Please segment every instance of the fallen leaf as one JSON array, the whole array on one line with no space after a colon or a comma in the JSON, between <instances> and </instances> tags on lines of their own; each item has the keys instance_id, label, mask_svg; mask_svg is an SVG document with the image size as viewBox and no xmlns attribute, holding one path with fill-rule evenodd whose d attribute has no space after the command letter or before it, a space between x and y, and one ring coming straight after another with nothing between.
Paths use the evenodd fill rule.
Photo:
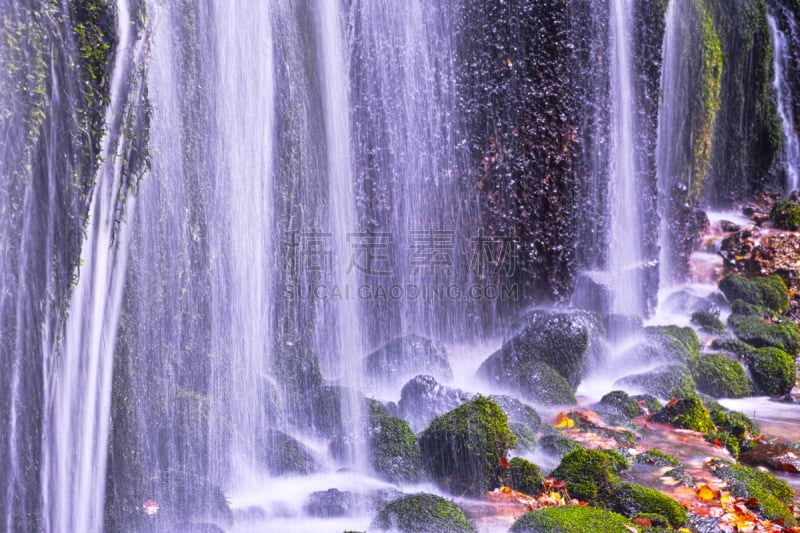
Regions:
<instances>
[{"instance_id":1,"label":"fallen leaf","mask_svg":"<svg viewBox=\"0 0 800 533\"><path fill-rule=\"evenodd\" d=\"M575 424L573 420L567 416L567 414L561 411L556 417L554 424L554 428L572 428Z\"/></svg>"},{"instance_id":2,"label":"fallen leaf","mask_svg":"<svg viewBox=\"0 0 800 533\"><path fill-rule=\"evenodd\" d=\"M504 468L509 468L509 464L507 459L505 457L501 457L500 460L500 465Z\"/></svg>"},{"instance_id":3,"label":"fallen leaf","mask_svg":"<svg viewBox=\"0 0 800 533\"><path fill-rule=\"evenodd\" d=\"M634 523L640 526L646 527L650 527L653 525L652 524L651 520L646 517L641 516L633 519Z\"/></svg>"},{"instance_id":4,"label":"fallen leaf","mask_svg":"<svg viewBox=\"0 0 800 533\"><path fill-rule=\"evenodd\" d=\"M718 497L720 493L716 492L706 485L701 485L697 490L697 496L700 500L709 501L714 499Z\"/></svg>"}]
</instances>

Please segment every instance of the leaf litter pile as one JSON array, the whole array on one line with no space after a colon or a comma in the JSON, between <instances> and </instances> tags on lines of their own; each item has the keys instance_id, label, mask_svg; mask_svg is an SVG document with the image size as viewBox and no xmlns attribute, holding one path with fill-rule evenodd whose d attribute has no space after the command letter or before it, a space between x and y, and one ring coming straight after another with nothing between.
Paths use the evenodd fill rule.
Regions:
<instances>
[{"instance_id":1,"label":"leaf litter pile","mask_svg":"<svg viewBox=\"0 0 800 533\"><path fill-rule=\"evenodd\" d=\"M770 520L759 517L757 513L761 503L755 498L737 498L728 490L728 482L714 475L717 467L736 463L719 439L708 439L700 432L650 422L647 415L631 420L636 426L638 439L633 437L630 429L606 424L601 416L587 407L566 412L559 412L551 425L568 438L588 448L606 450L624 450L629 457L634 457L656 447L681 458L682 466L664 466L655 470L655 477L645 484L673 498L686 508L700 522L713 524L712 528L689 529L682 527L676 530L686 533L700 531L782 533L800 533L800 527L788 527L781 518ZM528 511L568 505L586 506L587 502L570 497L567 483L551 477L546 477L540 494L529 495L504 486L487 493L486 500L493 506L495 516L512 521ZM645 531L653 525L648 517L638 516L632 520L640 530L630 526L624 526L635 533ZM754 444L764 442L765 435L747 437ZM792 505L789 510L798 518L798 506ZM508 461L502 457L501 465L508 469Z\"/></svg>"}]
</instances>

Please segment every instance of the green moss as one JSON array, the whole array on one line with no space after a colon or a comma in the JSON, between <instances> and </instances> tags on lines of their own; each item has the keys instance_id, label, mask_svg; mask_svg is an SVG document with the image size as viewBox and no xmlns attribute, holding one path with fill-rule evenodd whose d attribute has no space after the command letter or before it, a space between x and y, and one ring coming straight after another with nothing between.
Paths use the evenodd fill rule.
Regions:
<instances>
[{"instance_id":1,"label":"green moss","mask_svg":"<svg viewBox=\"0 0 800 533\"><path fill-rule=\"evenodd\" d=\"M652 449L635 456L634 461L640 464L662 466L677 466L681 465L680 461L676 458L657 449Z\"/></svg>"},{"instance_id":2,"label":"green moss","mask_svg":"<svg viewBox=\"0 0 800 533\"><path fill-rule=\"evenodd\" d=\"M723 68L723 59L721 43L710 11L705 0L695 0L693 5L698 18L692 22L699 25L691 31L692 39L698 39L699 43L693 45L695 52L690 57L690 70L696 74L700 89L691 93L691 108L693 150L691 168L692 181L688 199L690 204L699 198L705 178L707 177L712 153L712 137L720 104L721 81Z\"/></svg>"},{"instance_id":3,"label":"green moss","mask_svg":"<svg viewBox=\"0 0 800 533\"><path fill-rule=\"evenodd\" d=\"M544 478L541 471L538 466L520 457L514 457L509 461L508 476L508 485L515 490L526 494L535 495L542 491Z\"/></svg>"},{"instance_id":4,"label":"green moss","mask_svg":"<svg viewBox=\"0 0 800 533\"><path fill-rule=\"evenodd\" d=\"M788 291L782 279L777 275L749 279L737 274L730 274L721 280L719 284L720 289L729 301L740 299L747 303L768 308L779 313L784 313L789 309Z\"/></svg>"},{"instance_id":5,"label":"green moss","mask_svg":"<svg viewBox=\"0 0 800 533\"><path fill-rule=\"evenodd\" d=\"M558 467L550 473L551 477L567 482L567 489L572 497L581 500L591 502L596 501L600 494L607 492L614 485L619 482L618 474L629 467L627 460L618 452L586 449L582 448L572 451L563 457Z\"/></svg>"},{"instance_id":6,"label":"green moss","mask_svg":"<svg viewBox=\"0 0 800 533\"><path fill-rule=\"evenodd\" d=\"M311 474L322 470L322 463L314 453L294 438L278 430L270 430L264 442L260 443L261 449L261 461L273 475Z\"/></svg>"},{"instance_id":7,"label":"green moss","mask_svg":"<svg viewBox=\"0 0 800 533\"><path fill-rule=\"evenodd\" d=\"M666 326L649 326L644 330L649 337L660 339L664 342L677 341L685 353L678 357L682 362L687 362L697 357L700 352L701 344L694 329L690 327L683 327L672 325Z\"/></svg>"},{"instance_id":8,"label":"green moss","mask_svg":"<svg viewBox=\"0 0 800 533\"><path fill-rule=\"evenodd\" d=\"M795 359L784 351L777 348L762 348L745 355L745 361L757 390L761 393L773 396L782 396L788 394L794 386L797 372Z\"/></svg>"},{"instance_id":9,"label":"green moss","mask_svg":"<svg viewBox=\"0 0 800 533\"><path fill-rule=\"evenodd\" d=\"M704 433L709 433L715 431L715 427L711 420L709 412L703 405L700 400L695 397L682 398L673 403L669 404L656 413L651 416L652 421L660 423L666 423L679 428L690 429Z\"/></svg>"},{"instance_id":10,"label":"green moss","mask_svg":"<svg viewBox=\"0 0 800 533\"><path fill-rule=\"evenodd\" d=\"M715 350L721 350L736 355L743 355L754 350L754 347L735 338L729 337L724 338L714 339L711 344L711 348Z\"/></svg>"},{"instance_id":11,"label":"green moss","mask_svg":"<svg viewBox=\"0 0 800 533\"><path fill-rule=\"evenodd\" d=\"M601 398L598 408L603 411L613 413L628 419L643 415L644 411L636 401L623 391L612 391Z\"/></svg>"},{"instance_id":12,"label":"green moss","mask_svg":"<svg viewBox=\"0 0 800 533\"><path fill-rule=\"evenodd\" d=\"M619 514L601 509L585 506L562 506L528 512L517 520L510 529L510 533L619 533L627 531L627 527L634 526L629 520Z\"/></svg>"},{"instance_id":13,"label":"green moss","mask_svg":"<svg viewBox=\"0 0 800 533\"><path fill-rule=\"evenodd\" d=\"M698 390L715 397L732 398L738 398L751 395L753 391L743 367L740 363L724 355L716 354L706 354L697 359L692 365L692 374Z\"/></svg>"},{"instance_id":14,"label":"green moss","mask_svg":"<svg viewBox=\"0 0 800 533\"><path fill-rule=\"evenodd\" d=\"M373 400L369 402L370 437L369 442L372 468L380 477L393 482L415 482L419 480L422 464L416 437L406 421L389 415L380 403Z\"/></svg>"},{"instance_id":15,"label":"green moss","mask_svg":"<svg viewBox=\"0 0 800 533\"><path fill-rule=\"evenodd\" d=\"M793 504L794 491L788 484L772 475L765 472L758 471L742 465L727 465L716 469L716 475L728 482L728 489L734 496L747 499L754 498L759 502L758 514L768 520L783 519L786 526L793 526L795 522L792 511L787 507Z\"/></svg>"},{"instance_id":16,"label":"green moss","mask_svg":"<svg viewBox=\"0 0 800 533\"><path fill-rule=\"evenodd\" d=\"M701 331L714 335L723 334L726 330L725 323L721 321L717 315L713 313L705 311L696 311L691 316L691 322L700 327Z\"/></svg>"},{"instance_id":17,"label":"green moss","mask_svg":"<svg viewBox=\"0 0 800 533\"><path fill-rule=\"evenodd\" d=\"M430 425L420 436L419 443L425 467L438 485L454 494L466 494L478 496L501 485L504 471L500 461L515 444L516 438L509 429L506 415L494 401L486 397L478 397L433 420Z\"/></svg>"},{"instance_id":18,"label":"green moss","mask_svg":"<svg viewBox=\"0 0 800 533\"><path fill-rule=\"evenodd\" d=\"M536 434L529 426L519 423L510 423L509 427L512 433L517 438L515 448L520 452L529 452L534 450L537 442Z\"/></svg>"},{"instance_id":19,"label":"green moss","mask_svg":"<svg viewBox=\"0 0 800 533\"><path fill-rule=\"evenodd\" d=\"M667 518L659 514L651 513L639 513L633 519L641 518L649 520L653 527L651 527L640 530L645 533L655 533L658 531L675 531L669 527L669 522Z\"/></svg>"},{"instance_id":20,"label":"green moss","mask_svg":"<svg viewBox=\"0 0 800 533\"><path fill-rule=\"evenodd\" d=\"M747 316L731 315L728 320L728 324L737 337L748 344L757 348L772 347L778 348L790 354L797 354L800 347L800 329L789 318L782 318L780 322L766 321L758 316Z\"/></svg>"},{"instance_id":21,"label":"green moss","mask_svg":"<svg viewBox=\"0 0 800 533\"><path fill-rule=\"evenodd\" d=\"M734 457L738 457L741 452L746 451L752 447L749 439L760 434L754 422L748 417L742 413L728 410L723 407L718 405L714 406L706 402L706 406L709 408L711 419L717 429L716 431L707 435L707 437L710 441L719 440L731 453Z\"/></svg>"},{"instance_id":22,"label":"green moss","mask_svg":"<svg viewBox=\"0 0 800 533\"><path fill-rule=\"evenodd\" d=\"M778 228L796 231L800 228L800 204L786 199L778 198L773 205L770 215L770 217Z\"/></svg>"},{"instance_id":23,"label":"green moss","mask_svg":"<svg viewBox=\"0 0 800 533\"><path fill-rule=\"evenodd\" d=\"M695 396L695 385L691 373L687 367L681 364L670 364L661 366L644 373L627 376L614 383L614 387L638 389L653 394L662 398L670 399L676 397L684 397Z\"/></svg>"},{"instance_id":24,"label":"green moss","mask_svg":"<svg viewBox=\"0 0 800 533\"><path fill-rule=\"evenodd\" d=\"M443 498L430 494L421 493L416 495L406 496L387 505L377 515L368 530L389 531L400 533L427 533L433 531L440 533L462 533L477 532L475 526L465 515L462 509L453 503Z\"/></svg>"},{"instance_id":25,"label":"green moss","mask_svg":"<svg viewBox=\"0 0 800 533\"><path fill-rule=\"evenodd\" d=\"M638 395L634 395L632 398L634 399L647 410L648 413L653 413L661 409L662 406L658 399L653 396L649 394L642 394Z\"/></svg>"},{"instance_id":26,"label":"green moss","mask_svg":"<svg viewBox=\"0 0 800 533\"><path fill-rule=\"evenodd\" d=\"M605 496L607 500L607 508L626 516L635 516L640 513L651 513L664 516L673 527L678 527L687 520L687 512L680 503L659 491L640 485L632 483L619 483L614 486L613 491Z\"/></svg>"}]
</instances>

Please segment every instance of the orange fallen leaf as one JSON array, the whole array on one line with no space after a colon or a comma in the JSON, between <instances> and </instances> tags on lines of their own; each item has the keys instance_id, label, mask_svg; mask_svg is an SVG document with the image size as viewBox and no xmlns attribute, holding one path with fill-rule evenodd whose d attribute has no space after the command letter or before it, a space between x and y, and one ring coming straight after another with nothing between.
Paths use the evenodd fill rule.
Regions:
<instances>
[{"instance_id":1,"label":"orange fallen leaf","mask_svg":"<svg viewBox=\"0 0 800 533\"><path fill-rule=\"evenodd\" d=\"M504 468L509 468L509 466L510 466L508 461L505 457L501 457L500 460L500 465Z\"/></svg>"},{"instance_id":2,"label":"orange fallen leaf","mask_svg":"<svg viewBox=\"0 0 800 533\"><path fill-rule=\"evenodd\" d=\"M672 407L680 401L681 401L681 398L677 397L679 398L674 398L668 402L668 403L666 406L667 409Z\"/></svg>"},{"instance_id":3,"label":"orange fallen leaf","mask_svg":"<svg viewBox=\"0 0 800 533\"><path fill-rule=\"evenodd\" d=\"M633 519L634 523L640 526L646 527L650 527L653 525L652 524L651 520L646 517L641 516Z\"/></svg>"}]
</instances>

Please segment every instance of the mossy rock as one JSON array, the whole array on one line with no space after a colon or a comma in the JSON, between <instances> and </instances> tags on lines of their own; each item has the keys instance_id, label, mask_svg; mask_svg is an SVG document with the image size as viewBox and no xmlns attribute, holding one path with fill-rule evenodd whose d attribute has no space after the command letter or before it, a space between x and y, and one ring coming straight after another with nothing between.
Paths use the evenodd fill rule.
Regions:
<instances>
[{"instance_id":1,"label":"mossy rock","mask_svg":"<svg viewBox=\"0 0 800 533\"><path fill-rule=\"evenodd\" d=\"M709 441L719 440L730 452L734 458L738 457L741 452L746 451L752 448L750 438L757 436L760 432L754 422L748 417L742 413L726 409L720 405L703 400L710 413L711 419L716 427L716 431L706 436Z\"/></svg>"},{"instance_id":2,"label":"mossy rock","mask_svg":"<svg viewBox=\"0 0 800 533\"><path fill-rule=\"evenodd\" d=\"M528 425L512 422L509 425L509 429L516 438L516 442L515 449L520 453L531 452L536 448L537 440L536 434Z\"/></svg>"},{"instance_id":3,"label":"mossy rock","mask_svg":"<svg viewBox=\"0 0 800 533\"><path fill-rule=\"evenodd\" d=\"M495 388L506 390L519 395L526 400L547 405L573 405L577 403L573 389L563 375L548 364L535 358L522 359L518 358L508 358L506 353L501 349L488 358L481 366L478 371L478 377Z\"/></svg>"},{"instance_id":4,"label":"mossy rock","mask_svg":"<svg viewBox=\"0 0 800 533\"><path fill-rule=\"evenodd\" d=\"M415 495L407 496L390 503L381 510L370 525L369 531L389 531L397 533L427 533L431 532L444 533L468 533L477 531L474 524L468 519L461 508L452 502L435 495L423 493Z\"/></svg>"},{"instance_id":5,"label":"mossy rock","mask_svg":"<svg viewBox=\"0 0 800 533\"><path fill-rule=\"evenodd\" d=\"M659 423L666 423L678 428L689 429L704 433L710 433L715 431L715 426L711 420L709 412L698 398L694 397L681 398L676 401L669 404L656 413L651 416L651 421Z\"/></svg>"},{"instance_id":6,"label":"mossy rock","mask_svg":"<svg viewBox=\"0 0 800 533\"><path fill-rule=\"evenodd\" d=\"M652 465L661 467L666 466L680 466L681 464L679 460L673 456L665 453L657 449L652 449L634 456L634 462L645 465Z\"/></svg>"},{"instance_id":7,"label":"mossy rock","mask_svg":"<svg viewBox=\"0 0 800 533\"><path fill-rule=\"evenodd\" d=\"M781 278L777 275L749 279L737 274L730 274L720 281L719 288L730 302L740 299L747 303L768 308L779 313L785 313L789 307L788 292L785 284Z\"/></svg>"},{"instance_id":8,"label":"mossy rock","mask_svg":"<svg viewBox=\"0 0 800 533\"><path fill-rule=\"evenodd\" d=\"M738 339L731 337L726 337L724 338L718 338L711 341L711 349L724 351L736 355L743 355L752 351L756 348Z\"/></svg>"},{"instance_id":9,"label":"mossy rock","mask_svg":"<svg viewBox=\"0 0 800 533\"><path fill-rule=\"evenodd\" d=\"M508 476L508 485L513 489L520 492L531 495L535 495L542 491L543 487L544 476L538 466L520 457L514 457L509 461Z\"/></svg>"},{"instance_id":10,"label":"mossy rock","mask_svg":"<svg viewBox=\"0 0 800 533\"><path fill-rule=\"evenodd\" d=\"M721 354L705 354L698 358L691 366L693 377L696 384L697 390L717 398L739 398L751 395L753 391L744 369L739 362Z\"/></svg>"},{"instance_id":11,"label":"mossy rock","mask_svg":"<svg viewBox=\"0 0 800 533\"><path fill-rule=\"evenodd\" d=\"M652 413L660 410L662 406L658 399L654 396L650 394L638 394L631 397L638 403L646 409L648 413Z\"/></svg>"},{"instance_id":12,"label":"mossy rock","mask_svg":"<svg viewBox=\"0 0 800 533\"><path fill-rule=\"evenodd\" d=\"M550 476L566 482L570 496L590 503L597 500L601 494L607 492L610 487L619 482L618 474L629 467L628 461L618 452L580 448L570 452L563 457L558 467L551 472Z\"/></svg>"},{"instance_id":13,"label":"mossy rock","mask_svg":"<svg viewBox=\"0 0 800 533\"><path fill-rule=\"evenodd\" d=\"M794 201L778 198L773 205L770 214L771 220L775 223L776 227L792 231L797 231L800 227L800 204Z\"/></svg>"},{"instance_id":14,"label":"mossy rock","mask_svg":"<svg viewBox=\"0 0 800 533\"><path fill-rule=\"evenodd\" d=\"M574 450L583 448L582 444L570 439L554 429L553 432L540 437L537 443L539 449L545 452L562 458L569 453Z\"/></svg>"},{"instance_id":15,"label":"mossy rock","mask_svg":"<svg viewBox=\"0 0 800 533\"><path fill-rule=\"evenodd\" d=\"M613 512L589 506L561 506L528 512L517 520L510 529L510 533L622 533L628 531L628 527L633 527L633 523L623 516Z\"/></svg>"},{"instance_id":16,"label":"mossy rock","mask_svg":"<svg viewBox=\"0 0 800 533\"><path fill-rule=\"evenodd\" d=\"M403 386L398 404L399 416L408 421L414 431L419 432L429 425L432 420L474 398L474 394L440 384L433 376L419 375L411 379Z\"/></svg>"},{"instance_id":17,"label":"mossy rock","mask_svg":"<svg viewBox=\"0 0 800 533\"><path fill-rule=\"evenodd\" d=\"M509 429L506 415L496 402L487 397L480 396L433 420L428 428L420 434L419 443L425 467L437 485L453 494L479 496L501 485L504 471L501 461L515 444L516 438Z\"/></svg>"},{"instance_id":18,"label":"mossy rock","mask_svg":"<svg viewBox=\"0 0 800 533\"><path fill-rule=\"evenodd\" d=\"M541 418L534 408L510 396L502 395L492 395L491 397L503 410L506 414L509 422L523 424L535 431L541 426L542 422Z\"/></svg>"},{"instance_id":19,"label":"mossy rock","mask_svg":"<svg viewBox=\"0 0 800 533\"><path fill-rule=\"evenodd\" d=\"M792 511L788 507L793 504L794 490L785 482L768 473L757 470L741 465L730 464L716 469L715 475L728 482L728 489L734 497L747 499L754 498L759 502L758 514L763 518L771 520L782 519L787 526L794 526L795 522Z\"/></svg>"},{"instance_id":20,"label":"mossy rock","mask_svg":"<svg viewBox=\"0 0 800 533\"><path fill-rule=\"evenodd\" d=\"M411 483L419 480L422 467L421 457L416 437L406 421L389 415L380 403L373 400L369 404L369 446L372 468L381 478L397 483Z\"/></svg>"},{"instance_id":21,"label":"mossy rock","mask_svg":"<svg viewBox=\"0 0 800 533\"><path fill-rule=\"evenodd\" d=\"M699 356L700 349L700 343L695 331L689 327L667 326L650 326L643 329L641 341L621 354L621 360L633 365L665 363L675 363L688 364Z\"/></svg>"},{"instance_id":22,"label":"mossy rock","mask_svg":"<svg viewBox=\"0 0 800 533\"><path fill-rule=\"evenodd\" d=\"M449 362L446 349L442 343L415 334L411 334L393 339L377 350L368 355L364 361L364 374L369 383L390 386L399 385L415 375L422 374L432 375L439 380L447 382L453 380L453 374Z\"/></svg>"},{"instance_id":23,"label":"mossy rock","mask_svg":"<svg viewBox=\"0 0 800 533\"><path fill-rule=\"evenodd\" d=\"M751 316L731 315L728 319L728 323L735 335L744 342L758 348L771 347L778 348L792 355L797 354L800 347L800 328L788 318L782 318L780 322L774 321L765 321L761 316Z\"/></svg>"},{"instance_id":24,"label":"mossy rock","mask_svg":"<svg viewBox=\"0 0 800 533\"><path fill-rule=\"evenodd\" d=\"M726 330L726 324L720 320L719 315L706 311L697 311L691 314L691 322L699 327L701 331L714 335L723 334Z\"/></svg>"},{"instance_id":25,"label":"mossy rock","mask_svg":"<svg viewBox=\"0 0 800 533\"><path fill-rule=\"evenodd\" d=\"M588 311L573 309L536 309L525 315L521 320L522 326L517 333L506 342L499 352L503 367L518 366L532 360L545 363L559 372L573 389L579 384L587 359L597 356L596 352L601 350L601 340L605 335L605 330L599 315Z\"/></svg>"},{"instance_id":26,"label":"mossy rock","mask_svg":"<svg viewBox=\"0 0 800 533\"><path fill-rule=\"evenodd\" d=\"M745 354L745 361L755 386L759 393L774 396L783 396L790 393L795 383L797 371L795 359L784 351L777 348L763 348Z\"/></svg>"},{"instance_id":27,"label":"mossy rock","mask_svg":"<svg viewBox=\"0 0 800 533\"><path fill-rule=\"evenodd\" d=\"M600 401L596 406L596 410L602 413L627 419L635 418L644 414L644 411L637 401L623 391L613 391L603 396Z\"/></svg>"},{"instance_id":28,"label":"mossy rock","mask_svg":"<svg viewBox=\"0 0 800 533\"><path fill-rule=\"evenodd\" d=\"M660 515L666 518L670 525L677 528L687 520L688 513L680 503L666 495L656 490L637 484L624 482L615 484L612 491L604 495L606 502L606 507L625 516L633 517L641 513L650 513Z\"/></svg>"},{"instance_id":29,"label":"mossy rock","mask_svg":"<svg viewBox=\"0 0 800 533\"><path fill-rule=\"evenodd\" d=\"M695 392L695 383L688 368L681 364L670 364L661 366L646 372L627 376L615 382L613 386L632 390L644 391L662 398L684 397L693 396Z\"/></svg>"},{"instance_id":30,"label":"mossy rock","mask_svg":"<svg viewBox=\"0 0 800 533\"><path fill-rule=\"evenodd\" d=\"M323 462L315 453L291 436L279 430L269 430L265 438L260 444L261 451L260 460L273 476L298 474L306 475L318 472L323 469Z\"/></svg>"}]
</instances>

